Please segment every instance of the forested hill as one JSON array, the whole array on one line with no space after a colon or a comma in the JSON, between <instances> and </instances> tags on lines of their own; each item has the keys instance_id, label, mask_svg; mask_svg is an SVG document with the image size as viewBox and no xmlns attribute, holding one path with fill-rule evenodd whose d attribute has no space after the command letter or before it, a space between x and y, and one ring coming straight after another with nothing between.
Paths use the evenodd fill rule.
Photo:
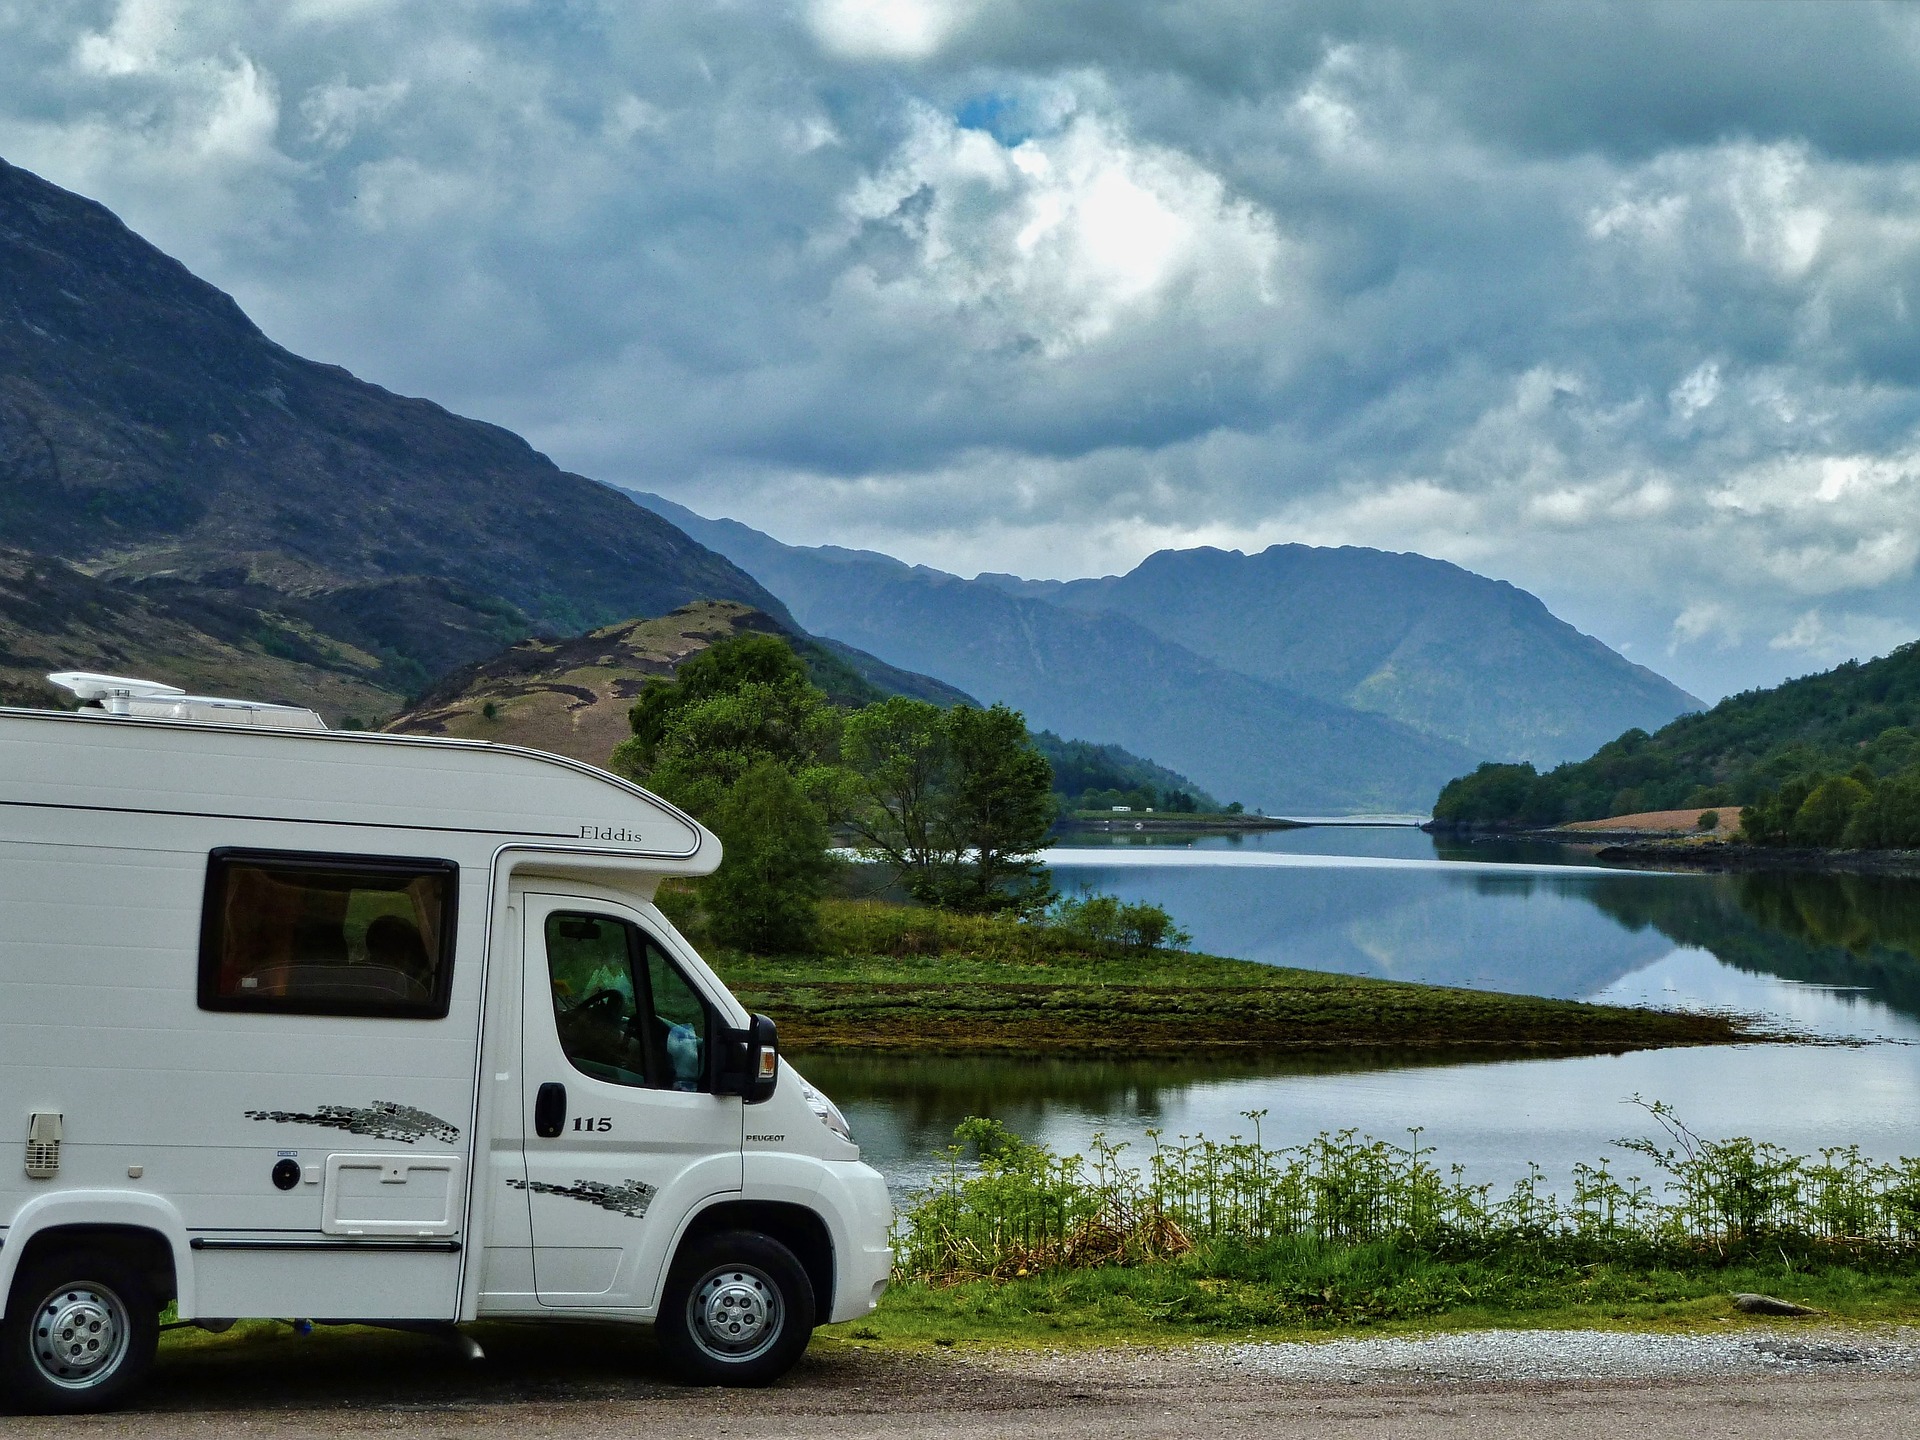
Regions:
<instances>
[{"instance_id":1,"label":"forested hill","mask_svg":"<svg viewBox=\"0 0 1920 1440\"><path fill-rule=\"evenodd\" d=\"M1878 659L1844 664L1830 671L1728 698L1707 712L1682 716L1653 734L1631 729L1586 760L1562 765L1542 775L1528 765L1487 765L1446 785L1434 805L1435 821L1463 825L1539 825L1674 808L1755 804L1799 778L1824 774L1843 775L1860 767L1861 780L1895 774L1920 760L1920 641Z\"/></svg>"}]
</instances>

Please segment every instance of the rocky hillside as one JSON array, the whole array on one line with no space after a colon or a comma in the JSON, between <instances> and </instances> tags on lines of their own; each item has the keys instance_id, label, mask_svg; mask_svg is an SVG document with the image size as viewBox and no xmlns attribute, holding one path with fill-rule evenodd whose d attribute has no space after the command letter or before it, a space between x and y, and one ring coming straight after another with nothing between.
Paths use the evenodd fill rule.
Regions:
<instances>
[{"instance_id":1,"label":"rocky hillside","mask_svg":"<svg viewBox=\"0 0 1920 1440\"><path fill-rule=\"evenodd\" d=\"M949 705L970 699L959 691L897 670L844 647L831 647L792 632L768 614L737 602L703 600L654 619L623 621L568 640L529 638L446 677L385 728L398 733L445 735L523 745L604 766L615 745L629 736L628 709L649 678L669 675L685 660L723 638L749 631L782 635L806 661L815 682L840 705L862 705L894 692Z\"/></svg>"},{"instance_id":2,"label":"rocky hillside","mask_svg":"<svg viewBox=\"0 0 1920 1440\"><path fill-rule=\"evenodd\" d=\"M741 569L614 491L559 468L512 433L388 391L274 345L231 300L130 231L106 209L0 160L0 535L10 549L0 565L0 685L33 687L41 670L83 664L154 671L206 688L314 704L332 719L387 714L436 676L531 633L564 634L705 599L732 599L791 624L783 605Z\"/></svg>"}]
</instances>

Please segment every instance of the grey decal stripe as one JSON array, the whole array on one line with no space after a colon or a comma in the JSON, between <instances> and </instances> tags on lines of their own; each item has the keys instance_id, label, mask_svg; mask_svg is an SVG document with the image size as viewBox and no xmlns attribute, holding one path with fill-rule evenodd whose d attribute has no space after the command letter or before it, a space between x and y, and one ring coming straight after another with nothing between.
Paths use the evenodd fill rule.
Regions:
<instances>
[{"instance_id":1,"label":"grey decal stripe","mask_svg":"<svg viewBox=\"0 0 1920 1440\"><path fill-rule=\"evenodd\" d=\"M644 1218L658 1187L631 1178L618 1185L580 1180L569 1186L561 1186L539 1181L528 1181L510 1178L506 1182L510 1187L534 1193L555 1195L583 1201L604 1209L636 1218Z\"/></svg>"},{"instance_id":2,"label":"grey decal stripe","mask_svg":"<svg viewBox=\"0 0 1920 1440\"><path fill-rule=\"evenodd\" d=\"M350 1133L411 1144L422 1138L431 1138L450 1144L459 1140L459 1128L423 1110L393 1102L377 1101L365 1107L323 1105L314 1112L248 1110L244 1112L249 1119L286 1124L300 1124L346 1131Z\"/></svg>"}]
</instances>

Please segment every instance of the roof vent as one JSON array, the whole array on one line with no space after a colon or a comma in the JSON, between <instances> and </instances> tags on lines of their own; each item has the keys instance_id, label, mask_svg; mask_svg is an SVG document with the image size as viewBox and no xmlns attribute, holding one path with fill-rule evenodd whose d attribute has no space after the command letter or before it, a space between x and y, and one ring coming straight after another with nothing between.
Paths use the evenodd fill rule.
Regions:
<instances>
[{"instance_id":1,"label":"roof vent","mask_svg":"<svg viewBox=\"0 0 1920 1440\"><path fill-rule=\"evenodd\" d=\"M164 719L265 728L304 730L325 730L325 722L311 709L253 701L190 695L178 687L143 679L82 672L61 672L48 675L48 681L74 694L85 707L97 707L110 715L150 719Z\"/></svg>"}]
</instances>

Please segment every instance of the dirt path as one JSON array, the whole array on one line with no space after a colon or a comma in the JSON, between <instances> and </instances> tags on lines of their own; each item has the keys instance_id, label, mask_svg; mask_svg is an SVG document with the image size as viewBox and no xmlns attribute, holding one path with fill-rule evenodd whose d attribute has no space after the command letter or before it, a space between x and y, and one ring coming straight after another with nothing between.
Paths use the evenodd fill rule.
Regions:
<instances>
[{"instance_id":1,"label":"dirt path","mask_svg":"<svg viewBox=\"0 0 1920 1440\"><path fill-rule=\"evenodd\" d=\"M1547 1440L1557 1436L1710 1437L1908 1437L1920 1431L1920 1334L1747 1330L1704 1338L1524 1332L1311 1346L1212 1346L1169 1352L1094 1351L1065 1354L897 1355L819 1344L789 1381L761 1393L682 1389L667 1382L650 1347L619 1332L551 1327L513 1331L497 1326L483 1333L489 1358L469 1366L431 1341L348 1334L169 1355L139 1412L84 1420L0 1419L0 1434L10 1436L191 1437L481 1437L899 1437L1205 1437L1434 1437L1438 1440Z\"/></svg>"}]
</instances>

